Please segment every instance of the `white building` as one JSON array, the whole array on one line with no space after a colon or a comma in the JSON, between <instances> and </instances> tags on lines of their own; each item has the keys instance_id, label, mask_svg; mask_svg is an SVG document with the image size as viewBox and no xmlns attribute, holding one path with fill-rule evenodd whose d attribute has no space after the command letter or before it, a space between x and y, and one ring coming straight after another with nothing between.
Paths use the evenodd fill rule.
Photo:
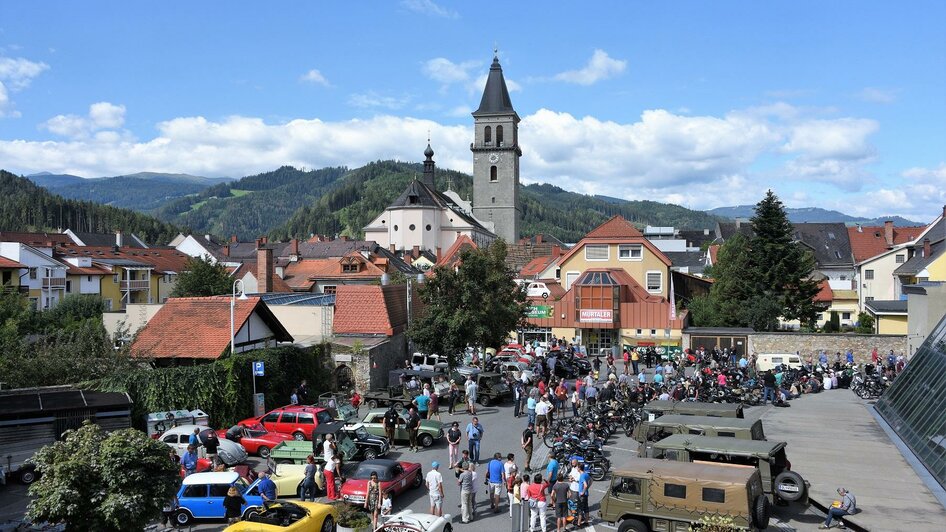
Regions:
<instances>
[{"instance_id":1,"label":"white building","mask_svg":"<svg viewBox=\"0 0 946 532\"><path fill-rule=\"evenodd\" d=\"M27 286L29 291L29 299L37 310L49 309L57 305L60 300L64 297L66 289L66 271L68 266L52 257L52 247L35 247L18 242L0 242L0 255L27 267L20 280L20 287Z\"/></svg>"}]
</instances>

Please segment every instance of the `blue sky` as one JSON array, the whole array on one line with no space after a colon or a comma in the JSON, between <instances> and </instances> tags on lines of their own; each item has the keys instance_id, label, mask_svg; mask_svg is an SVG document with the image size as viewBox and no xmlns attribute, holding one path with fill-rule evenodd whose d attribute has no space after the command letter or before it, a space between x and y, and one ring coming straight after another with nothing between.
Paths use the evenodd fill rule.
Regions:
<instances>
[{"instance_id":1,"label":"blue sky","mask_svg":"<svg viewBox=\"0 0 946 532\"><path fill-rule=\"evenodd\" d=\"M520 117L523 182L551 182L572 190L629 198L669 201L700 209L753 202L770 186L791 206L818 206L871 216L898 214L922 221L934 218L946 199L946 2L461 2L410 0L399 2L164 2L0 2L0 167L19 173L47 171L99 176L149 170L237 177L289 164L311 168L339 164L358 166L376 159L420 160L429 129L439 165L470 172L471 109L477 106L495 43Z\"/></svg>"}]
</instances>

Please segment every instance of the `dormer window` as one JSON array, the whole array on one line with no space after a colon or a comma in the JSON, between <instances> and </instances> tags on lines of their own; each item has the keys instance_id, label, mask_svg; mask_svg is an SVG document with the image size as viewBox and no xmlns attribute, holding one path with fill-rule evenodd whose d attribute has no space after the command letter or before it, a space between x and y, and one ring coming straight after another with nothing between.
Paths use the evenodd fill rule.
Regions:
<instances>
[{"instance_id":1,"label":"dormer window","mask_svg":"<svg viewBox=\"0 0 946 532\"><path fill-rule=\"evenodd\" d=\"M359 269L360 264L356 262L357 263L349 263L343 264L342 269L343 273L358 273L360 268Z\"/></svg>"},{"instance_id":2,"label":"dormer window","mask_svg":"<svg viewBox=\"0 0 946 532\"><path fill-rule=\"evenodd\" d=\"M418 204L418 196L412 195L408 197L409 203L409 204L413 205Z\"/></svg>"}]
</instances>

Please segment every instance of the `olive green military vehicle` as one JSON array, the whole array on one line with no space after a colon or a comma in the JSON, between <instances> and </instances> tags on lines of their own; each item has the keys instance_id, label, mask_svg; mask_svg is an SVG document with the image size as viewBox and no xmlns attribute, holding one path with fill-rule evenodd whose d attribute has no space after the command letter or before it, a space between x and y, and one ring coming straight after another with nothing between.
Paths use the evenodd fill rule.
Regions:
<instances>
[{"instance_id":1,"label":"olive green military vehicle","mask_svg":"<svg viewBox=\"0 0 946 532\"><path fill-rule=\"evenodd\" d=\"M599 517L621 532L685 532L704 515L719 515L731 518L734 526L741 530L764 530L769 524L770 502L764 493L761 476L757 469L749 467L732 467L714 464L678 462L638 458L613 470L610 488L600 503Z\"/></svg>"},{"instance_id":2,"label":"olive green military vehicle","mask_svg":"<svg viewBox=\"0 0 946 532\"><path fill-rule=\"evenodd\" d=\"M717 463L740 466L750 466L759 470L765 493L772 502L782 501L808 504L809 483L798 473L791 470L791 464L787 458L785 449L787 444L783 442L745 440L728 437L717 437L677 434L653 443L648 451L648 457L673 461L701 463Z\"/></svg>"},{"instance_id":3,"label":"olive green military vehicle","mask_svg":"<svg viewBox=\"0 0 946 532\"><path fill-rule=\"evenodd\" d=\"M644 420L633 428L632 437L646 448L650 448L654 442L659 441L671 435L680 434L726 437L748 440L757 440L764 441L765 437L761 420L751 420L736 418L727 418L700 416L678 415L674 414L661 416L651 420ZM649 456L646 449L638 454L642 456Z\"/></svg>"},{"instance_id":4,"label":"olive green military vehicle","mask_svg":"<svg viewBox=\"0 0 946 532\"><path fill-rule=\"evenodd\" d=\"M647 403L644 407L644 418L657 417L669 414L735 418L744 418L743 404L715 403L708 403L685 401L655 400Z\"/></svg>"}]
</instances>

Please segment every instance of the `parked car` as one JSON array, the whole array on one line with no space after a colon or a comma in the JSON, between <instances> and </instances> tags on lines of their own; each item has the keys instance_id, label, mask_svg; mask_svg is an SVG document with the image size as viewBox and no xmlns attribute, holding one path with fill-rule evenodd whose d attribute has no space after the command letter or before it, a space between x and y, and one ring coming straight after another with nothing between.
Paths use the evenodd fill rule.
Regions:
<instances>
[{"instance_id":1,"label":"parked car","mask_svg":"<svg viewBox=\"0 0 946 532\"><path fill-rule=\"evenodd\" d=\"M243 419L239 424L245 426L254 426L261 423L269 432L288 434L297 440L306 440L310 439L312 431L318 424L331 422L335 417L331 411L322 407L303 405L290 405L275 409L260 417Z\"/></svg>"},{"instance_id":2,"label":"parked car","mask_svg":"<svg viewBox=\"0 0 946 532\"><path fill-rule=\"evenodd\" d=\"M525 289L527 297L531 297L547 299L550 295L550 291L546 284L542 282L529 282Z\"/></svg>"},{"instance_id":3,"label":"parked car","mask_svg":"<svg viewBox=\"0 0 946 532\"><path fill-rule=\"evenodd\" d=\"M512 399L513 395L512 390L504 381L504 376L496 372L484 372L475 367L457 367L451 377L454 380L460 385L460 392L461 400L465 402L465 382L467 378L474 378L478 384L477 398L478 402L484 407L494 404L498 404L507 399Z\"/></svg>"},{"instance_id":4,"label":"parked car","mask_svg":"<svg viewBox=\"0 0 946 532\"><path fill-rule=\"evenodd\" d=\"M338 517L338 511L332 505L320 503L300 501L291 502L283 500L265 504L265 508L245 520L227 527L223 532L334 532Z\"/></svg>"},{"instance_id":5,"label":"parked car","mask_svg":"<svg viewBox=\"0 0 946 532\"><path fill-rule=\"evenodd\" d=\"M362 459L369 460L386 456L390 449L390 443L385 436L377 436L369 433L364 424L359 422L357 423L345 425L343 429L354 442L357 449L355 459Z\"/></svg>"},{"instance_id":6,"label":"parked car","mask_svg":"<svg viewBox=\"0 0 946 532\"><path fill-rule=\"evenodd\" d=\"M382 516L378 527L375 532L452 532L451 515L447 514L440 516L424 513L416 513L408 509L393 515L387 516Z\"/></svg>"},{"instance_id":7,"label":"parked car","mask_svg":"<svg viewBox=\"0 0 946 532\"><path fill-rule=\"evenodd\" d=\"M533 371L528 364L521 362L510 362L502 362L496 365L495 371L505 374L516 380L522 381L527 384L532 384L535 380L534 372Z\"/></svg>"},{"instance_id":8,"label":"parked car","mask_svg":"<svg viewBox=\"0 0 946 532\"><path fill-rule=\"evenodd\" d=\"M341 489L342 499L347 502L357 504L364 504L367 486L371 473L377 473L382 492L390 493L392 498L396 495L410 488L419 488L425 483L420 464L386 459L376 459L361 462L355 470L348 475Z\"/></svg>"},{"instance_id":9,"label":"parked car","mask_svg":"<svg viewBox=\"0 0 946 532\"><path fill-rule=\"evenodd\" d=\"M282 441L294 439L291 435L266 431L265 427L258 423L252 426L236 425L227 430L221 429L217 431L218 437L222 438L238 443L244 447L248 453L257 455L263 458L267 458L272 448Z\"/></svg>"},{"instance_id":10,"label":"parked car","mask_svg":"<svg viewBox=\"0 0 946 532\"><path fill-rule=\"evenodd\" d=\"M214 432L205 426L191 425L181 425L170 429L160 435L158 439L173 448L178 455L182 457L186 453L190 437L194 433L194 429L200 429L202 436L208 432ZM248 455L244 447L240 444L227 439L219 438L218 457L226 466L232 466L244 462ZM197 449L199 457L205 457L206 450L202 446Z\"/></svg>"},{"instance_id":11,"label":"parked car","mask_svg":"<svg viewBox=\"0 0 946 532\"><path fill-rule=\"evenodd\" d=\"M231 486L236 487L243 496L246 502L241 509L243 519L249 519L259 513L263 508L262 496L250 494L250 489L258 483L258 480L249 487L237 472L211 472L209 473L195 473L185 478L177 494L179 508L172 518L179 526L188 526L196 519L221 519L225 517L225 511L223 501Z\"/></svg>"},{"instance_id":12,"label":"parked car","mask_svg":"<svg viewBox=\"0 0 946 532\"><path fill-rule=\"evenodd\" d=\"M443 423L431 420L421 420L418 436L418 443L424 447L429 447L444 436ZM366 414L362 421L363 426L368 433L377 436L385 436L383 420L386 409L372 409ZM407 420L408 416L407 412L401 412L399 415L398 425L395 431L395 441L408 441L409 437L407 429Z\"/></svg>"},{"instance_id":13,"label":"parked car","mask_svg":"<svg viewBox=\"0 0 946 532\"><path fill-rule=\"evenodd\" d=\"M449 364L445 356L415 352L411 358L411 365L413 369L429 371L446 370Z\"/></svg>"},{"instance_id":14,"label":"parked car","mask_svg":"<svg viewBox=\"0 0 946 532\"><path fill-rule=\"evenodd\" d=\"M269 477L276 484L278 497L301 497L302 492L301 489L304 478L305 464L300 465L284 463L276 463L271 460L267 461ZM255 495L259 494L254 483L248 493Z\"/></svg>"}]
</instances>

